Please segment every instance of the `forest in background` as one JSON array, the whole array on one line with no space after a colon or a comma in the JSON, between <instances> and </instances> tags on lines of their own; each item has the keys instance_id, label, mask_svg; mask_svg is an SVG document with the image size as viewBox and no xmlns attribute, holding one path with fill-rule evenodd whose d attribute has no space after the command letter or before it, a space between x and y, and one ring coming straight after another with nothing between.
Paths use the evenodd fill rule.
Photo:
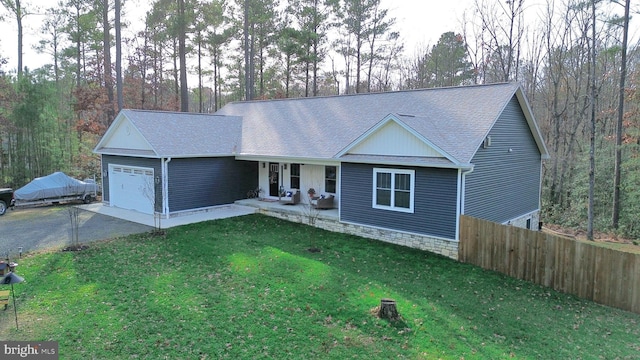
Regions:
<instances>
[{"instance_id":1,"label":"forest in background","mask_svg":"<svg viewBox=\"0 0 640 360\"><path fill-rule=\"evenodd\" d=\"M2 0L2 21L14 22L21 29L34 13L47 13L40 25L38 51L51 62L35 70L22 67L22 31L18 32L18 48L2 50L18 54L17 71L9 72L0 54L0 185L18 187L39 176L59 170L80 178L99 176L99 159L91 151L120 109L127 108L212 113L230 101L336 95L518 81L523 87L551 154L543 165L542 221L568 227L612 232L632 238L640 238L640 92L640 49L637 42L631 44L628 37L628 19L640 12L637 3L631 8L628 0L547 0L534 7L525 0L479 0L462 16L460 30L443 33L437 42L415 49L405 49L396 21L378 0L155 0L144 18L144 29L131 38L122 38L121 13L128 10L126 0L62 0L46 9L33 8L27 0Z\"/></svg>"}]
</instances>

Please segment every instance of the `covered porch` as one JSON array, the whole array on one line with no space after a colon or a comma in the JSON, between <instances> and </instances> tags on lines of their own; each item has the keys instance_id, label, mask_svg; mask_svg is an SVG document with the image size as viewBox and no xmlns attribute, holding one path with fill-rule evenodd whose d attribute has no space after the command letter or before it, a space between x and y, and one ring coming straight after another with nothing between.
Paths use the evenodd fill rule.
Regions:
<instances>
[{"instance_id":1,"label":"covered porch","mask_svg":"<svg viewBox=\"0 0 640 360\"><path fill-rule=\"evenodd\" d=\"M300 203L296 206L303 206L307 202L312 193L314 199L323 198L333 198L332 204L324 205L330 208L338 208L340 196L339 176L340 170L340 163L336 161L319 160L283 159L269 159L253 157L237 157L244 160L256 161L258 165L258 191L255 196L262 199L264 203L277 202L287 194L300 192Z\"/></svg>"},{"instance_id":2,"label":"covered porch","mask_svg":"<svg viewBox=\"0 0 640 360\"><path fill-rule=\"evenodd\" d=\"M275 199L265 198L261 200L257 198L250 199L245 199L237 200L234 204L256 208L258 213L266 214L272 216L276 216L281 218L290 219L297 222L305 223L309 224L309 217L315 217L318 219L333 221L339 221L339 212L337 208L329 209L316 209L312 207L306 202L302 202L295 205L289 205Z\"/></svg>"}]
</instances>

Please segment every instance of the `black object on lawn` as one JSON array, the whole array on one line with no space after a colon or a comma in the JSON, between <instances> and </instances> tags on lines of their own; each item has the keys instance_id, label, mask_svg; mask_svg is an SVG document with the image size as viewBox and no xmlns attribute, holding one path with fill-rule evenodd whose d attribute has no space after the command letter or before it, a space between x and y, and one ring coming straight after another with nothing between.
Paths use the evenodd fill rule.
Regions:
<instances>
[{"instance_id":1,"label":"black object on lawn","mask_svg":"<svg viewBox=\"0 0 640 360\"><path fill-rule=\"evenodd\" d=\"M20 283L24 281L24 278L21 277L12 272L10 272L0 279L0 285L11 285L11 292L13 299L14 311L15 315L16 327L18 330L18 324L17 311L15 299L15 295L14 291L13 284Z\"/></svg>"}]
</instances>

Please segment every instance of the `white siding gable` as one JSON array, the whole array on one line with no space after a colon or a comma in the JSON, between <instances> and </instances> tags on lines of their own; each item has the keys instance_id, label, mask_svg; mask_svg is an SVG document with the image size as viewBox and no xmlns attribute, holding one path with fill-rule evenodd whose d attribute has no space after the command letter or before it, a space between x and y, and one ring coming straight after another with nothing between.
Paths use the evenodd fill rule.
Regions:
<instances>
[{"instance_id":1,"label":"white siding gable","mask_svg":"<svg viewBox=\"0 0 640 360\"><path fill-rule=\"evenodd\" d=\"M104 143L102 147L109 148L143 150L153 150L153 149L145 138L141 134L138 130L128 119L124 118L113 130L111 135Z\"/></svg>"},{"instance_id":2,"label":"white siding gable","mask_svg":"<svg viewBox=\"0 0 640 360\"><path fill-rule=\"evenodd\" d=\"M364 139L348 151L349 154L366 155L401 156L434 157L443 157L441 154L422 140L394 121L389 121Z\"/></svg>"}]
</instances>

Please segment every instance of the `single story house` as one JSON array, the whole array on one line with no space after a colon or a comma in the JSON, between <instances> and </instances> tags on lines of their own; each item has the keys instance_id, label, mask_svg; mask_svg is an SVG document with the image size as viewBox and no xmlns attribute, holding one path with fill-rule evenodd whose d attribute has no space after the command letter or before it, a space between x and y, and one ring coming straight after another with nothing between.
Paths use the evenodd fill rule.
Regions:
<instances>
[{"instance_id":1,"label":"single story house","mask_svg":"<svg viewBox=\"0 0 640 360\"><path fill-rule=\"evenodd\" d=\"M283 191L300 191L305 198L309 188L315 189L317 195L333 196L339 223L383 231L388 234L406 234L455 245L458 239L459 217L464 214L496 222L537 229L539 220L542 160L548 157L548 152L521 87L515 83L496 84L322 97L237 102L228 104L214 114L201 114L132 110L122 110L93 151L102 157L103 201L113 206L166 216L229 203L245 198L250 190L260 188L264 197L277 199Z\"/></svg>"}]
</instances>

